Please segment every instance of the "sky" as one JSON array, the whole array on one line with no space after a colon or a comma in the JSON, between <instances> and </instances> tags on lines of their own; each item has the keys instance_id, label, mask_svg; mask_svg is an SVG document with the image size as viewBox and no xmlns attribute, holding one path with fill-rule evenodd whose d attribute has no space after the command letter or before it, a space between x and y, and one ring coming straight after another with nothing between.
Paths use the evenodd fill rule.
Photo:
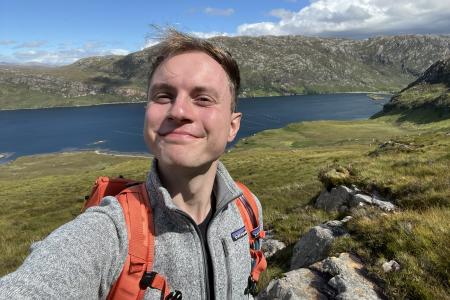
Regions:
<instances>
[{"instance_id":1,"label":"sky","mask_svg":"<svg viewBox=\"0 0 450 300\"><path fill-rule=\"evenodd\" d=\"M143 49L156 43L154 25L161 27L174 27L182 31L202 37L208 37L220 35L230 36L289 35L301 35L360 39L383 35L414 34L450 34L450 0L417 0L413 1L397 0L258 0L209 0L185 1L165 0L161 1L125 0L0 0L0 62L24 64L29 63L37 63L58 65L69 64L83 57L107 55L123 55Z\"/></svg>"}]
</instances>

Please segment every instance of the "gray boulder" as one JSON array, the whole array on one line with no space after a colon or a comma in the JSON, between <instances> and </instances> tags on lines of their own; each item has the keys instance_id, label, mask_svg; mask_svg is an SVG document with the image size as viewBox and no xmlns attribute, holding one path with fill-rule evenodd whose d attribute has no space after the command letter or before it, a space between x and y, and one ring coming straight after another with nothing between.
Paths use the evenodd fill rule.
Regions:
<instances>
[{"instance_id":1,"label":"gray boulder","mask_svg":"<svg viewBox=\"0 0 450 300\"><path fill-rule=\"evenodd\" d=\"M284 249L286 246L284 243L275 239L268 239L266 238L262 244L262 250L266 258L268 258L272 256L277 252L280 250Z\"/></svg>"},{"instance_id":2,"label":"gray boulder","mask_svg":"<svg viewBox=\"0 0 450 300\"><path fill-rule=\"evenodd\" d=\"M261 248L266 258L268 258L272 256L277 252L285 248L286 246L282 241L276 240L272 230L266 230L266 235L263 241Z\"/></svg>"},{"instance_id":3,"label":"gray boulder","mask_svg":"<svg viewBox=\"0 0 450 300\"><path fill-rule=\"evenodd\" d=\"M344 227L344 222L335 220L336 221L329 221L323 224L314 227L303 236L299 240L294 247L291 262L291 270L308 266L327 257L331 244L334 239L347 233Z\"/></svg>"},{"instance_id":4,"label":"gray boulder","mask_svg":"<svg viewBox=\"0 0 450 300\"><path fill-rule=\"evenodd\" d=\"M318 208L323 209L327 211L334 211L338 210L341 206L346 205L350 200L352 196L353 191L349 188L342 185L331 189L330 193L325 189L321 192L315 203L317 209Z\"/></svg>"},{"instance_id":5,"label":"gray boulder","mask_svg":"<svg viewBox=\"0 0 450 300\"><path fill-rule=\"evenodd\" d=\"M381 209L388 212L393 211L396 209L395 205L388 201L381 200L374 196L372 199L372 203L377 206Z\"/></svg>"},{"instance_id":6,"label":"gray boulder","mask_svg":"<svg viewBox=\"0 0 450 300\"><path fill-rule=\"evenodd\" d=\"M355 194L350 202L350 206L353 207L355 207L362 204L372 204L372 197L367 195L361 194Z\"/></svg>"},{"instance_id":7,"label":"gray boulder","mask_svg":"<svg viewBox=\"0 0 450 300\"><path fill-rule=\"evenodd\" d=\"M285 274L285 277L279 279L275 279L270 282L266 289L259 294L255 299L262 300L267 300L271 299L280 300L306 300L312 299L325 300L329 298L319 291L323 288L327 286L326 280L323 279L318 273L304 268L291 271Z\"/></svg>"},{"instance_id":8,"label":"gray boulder","mask_svg":"<svg viewBox=\"0 0 450 300\"><path fill-rule=\"evenodd\" d=\"M396 260L392 260L388 262L385 262L382 266L384 272L387 273L393 271L399 271L400 269L400 264L395 261Z\"/></svg>"},{"instance_id":9,"label":"gray boulder","mask_svg":"<svg viewBox=\"0 0 450 300\"><path fill-rule=\"evenodd\" d=\"M324 189L320 194L316 200L315 207L318 208L323 209L329 212L333 211L346 212L352 208L368 205L376 206L385 211L390 212L396 209L395 205L390 202L383 199L375 192L374 195L369 195L363 194L354 184L351 188L341 185L330 190Z\"/></svg>"},{"instance_id":10,"label":"gray boulder","mask_svg":"<svg viewBox=\"0 0 450 300\"><path fill-rule=\"evenodd\" d=\"M336 257L331 257L311 265L307 268L301 268L285 273L283 278L272 280L267 287L256 299L266 300L270 299L291 300L327 299L346 300L376 300L381 299L377 293L378 287L364 276L364 268L360 260L356 257L347 253L343 253Z\"/></svg>"},{"instance_id":11,"label":"gray boulder","mask_svg":"<svg viewBox=\"0 0 450 300\"><path fill-rule=\"evenodd\" d=\"M337 294L335 298L341 300L358 300L362 299L367 300L376 300L381 299L376 292L377 286L365 277L363 275L363 266L360 260L356 257L347 253L342 253L337 257L332 257L325 259L322 263L322 270L329 274L332 278L328 282L329 285L336 290Z\"/></svg>"}]
</instances>

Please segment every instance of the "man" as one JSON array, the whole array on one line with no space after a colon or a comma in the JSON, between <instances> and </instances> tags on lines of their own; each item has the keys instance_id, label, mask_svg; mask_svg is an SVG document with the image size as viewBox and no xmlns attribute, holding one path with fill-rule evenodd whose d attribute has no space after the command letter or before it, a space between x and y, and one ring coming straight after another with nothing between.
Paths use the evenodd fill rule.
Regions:
<instances>
[{"instance_id":1,"label":"man","mask_svg":"<svg viewBox=\"0 0 450 300\"><path fill-rule=\"evenodd\" d=\"M144 125L145 141L155 158L146 183L152 208L155 233L155 252L153 270L164 275L172 289L180 291L185 299L246 299L250 296L245 292L251 268L248 239L245 234L234 235L244 224L235 200L243 194L219 160L225 149L227 143L234 139L240 127L241 114L234 111L240 82L238 66L228 53L204 40L193 38L171 30L159 47L159 54L149 78L148 101ZM74 220L62 226L37 245L21 267L15 272L0 279L0 298L85 299L106 298L112 286L119 276L123 268L128 249L127 229L121 207L115 197L105 197L100 206L90 208ZM145 299L161 299L161 291L149 288L145 292ZM257 201L261 223L261 207Z\"/></svg>"}]
</instances>

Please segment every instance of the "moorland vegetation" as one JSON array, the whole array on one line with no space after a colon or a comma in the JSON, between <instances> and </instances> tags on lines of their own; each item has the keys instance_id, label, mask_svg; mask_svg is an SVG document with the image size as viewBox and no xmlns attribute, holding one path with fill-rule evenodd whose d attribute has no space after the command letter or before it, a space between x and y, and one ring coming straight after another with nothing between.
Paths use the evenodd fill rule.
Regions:
<instances>
[{"instance_id":1,"label":"moorland vegetation","mask_svg":"<svg viewBox=\"0 0 450 300\"><path fill-rule=\"evenodd\" d=\"M450 230L450 115L448 101L450 84L445 78L449 59L437 64L442 72L441 81L429 80L430 76L424 76L392 99L384 111L367 120L349 121L316 121L291 124L282 129L268 130L242 140L222 158L232 176L247 184L263 203L265 227L288 246L269 260L269 267L260 284L261 289L272 279L289 270L289 261L295 242L312 227L325 221L344 217L340 212L328 212L315 208L313 204L323 187L319 175L332 168L344 167L351 172L345 183L368 192L376 192L399 207L393 214L370 208L359 212L346 225L350 235L336 239L331 248L330 255L348 252L358 255L363 261L370 276L375 279L389 299L448 299L450 294L449 260ZM75 152L22 157L0 166L0 264L0 275L13 271L19 266L27 255L31 244L40 240L60 225L76 217L80 212L84 199L96 177L103 175L128 177L143 180L150 164L150 159L99 155L92 152ZM381 267L382 261L394 259L402 266L398 272L384 273ZM428 92L438 88L440 93Z\"/></svg>"}]
</instances>

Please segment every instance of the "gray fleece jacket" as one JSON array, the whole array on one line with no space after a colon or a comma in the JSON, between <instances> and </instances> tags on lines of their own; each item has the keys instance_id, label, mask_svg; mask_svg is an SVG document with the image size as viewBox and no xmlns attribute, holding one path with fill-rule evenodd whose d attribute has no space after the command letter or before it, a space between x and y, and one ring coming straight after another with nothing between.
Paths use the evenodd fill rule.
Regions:
<instances>
[{"instance_id":1,"label":"gray fleece jacket","mask_svg":"<svg viewBox=\"0 0 450 300\"><path fill-rule=\"evenodd\" d=\"M146 182L153 210L155 229L155 258L153 270L165 276L172 289L181 291L184 299L207 299L208 289L213 288L216 299L249 299L244 293L251 267L248 238L246 234L235 240L231 234L245 227L234 200L242 194L223 165L219 163L213 190L216 197L216 210L210 222L207 232L207 244L212 258L214 286L209 287L207 272L206 253L197 227L190 217L175 206L168 192L161 184L154 163ZM127 231L121 207L115 197L105 197L100 206L90 208L75 219L57 229L42 241L32 245L31 253L16 271L0 278L0 299L105 299L111 287L118 277L123 267L128 249ZM162 299L159 290L147 289L144 299ZM260 203L257 201L260 212L262 227L262 215Z\"/></svg>"}]
</instances>

